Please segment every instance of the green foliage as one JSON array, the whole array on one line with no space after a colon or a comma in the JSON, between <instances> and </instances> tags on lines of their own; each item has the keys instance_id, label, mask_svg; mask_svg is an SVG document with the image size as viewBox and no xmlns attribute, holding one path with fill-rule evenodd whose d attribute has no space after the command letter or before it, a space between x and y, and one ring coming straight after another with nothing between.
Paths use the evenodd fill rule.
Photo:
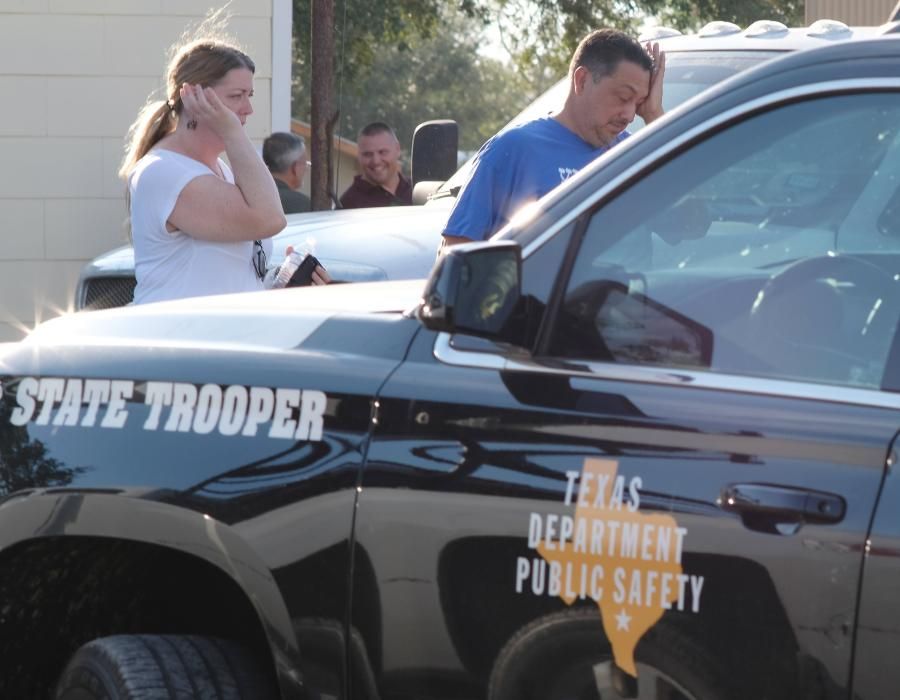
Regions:
<instances>
[{"instance_id":1,"label":"green foliage","mask_svg":"<svg viewBox=\"0 0 900 700\"><path fill-rule=\"evenodd\" d=\"M352 78L360 68L371 65L378 52L389 45L405 50L411 37L430 35L435 31L440 8L443 3L439 0L393 0L357 2L350 0L334 0L336 69L343 61L344 74ZM307 58L310 50L311 0L293 0L294 36L298 56L302 65L308 64Z\"/></svg>"},{"instance_id":2,"label":"green foliage","mask_svg":"<svg viewBox=\"0 0 900 700\"><path fill-rule=\"evenodd\" d=\"M610 27L632 32L636 31L645 14L642 10L646 0L492 0L491 7L500 29L504 45L512 56L516 67L533 84L547 86L547 82L565 74L571 56L579 41L591 30L604 27Z\"/></svg>"},{"instance_id":3,"label":"green foliage","mask_svg":"<svg viewBox=\"0 0 900 700\"><path fill-rule=\"evenodd\" d=\"M646 16L655 15L662 24L690 31L711 20L729 20L744 26L757 19L774 19L796 26L804 21L804 0L453 0L365 0L334 0L335 32L335 106L341 111L336 133L354 140L359 128L370 121L383 120L395 127L404 149L408 149L415 124L432 118L454 118L460 125L460 148L472 151L532 99L565 74L570 56L579 40L593 28L614 27L635 33ZM294 0L294 25L293 116L308 121L310 112L310 0ZM512 59L508 64L486 58L478 52L486 25L493 20Z\"/></svg>"},{"instance_id":4,"label":"green foliage","mask_svg":"<svg viewBox=\"0 0 900 700\"><path fill-rule=\"evenodd\" d=\"M335 105L340 111L337 133L353 140L362 125L376 119L393 125L404 147L408 148L415 125L430 118L454 118L460 125L460 149L472 151L536 96L565 74L570 56L581 37L593 27L610 26L634 30L640 19L638 0L463 0L451 3L441 0L387 0L362 2L335 0ZM310 23L311 0L294 0L293 116L308 122L310 111ZM484 30L490 20L496 20L512 61L508 64L479 55Z\"/></svg>"},{"instance_id":5,"label":"green foliage","mask_svg":"<svg viewBox=\"0 0 900 700\"><path fill-rule=\"evenodd\" d=\"M407 153L415 125L429 119L454 118L460 126L460 149L473 151L533 98L533 92L510 67L477 53L485 23L477 13L446 5L430 22L420 18L418 27L391 25L391 39L378 42L369 34L366 51L361 50L356 39L349 41L343 61L344 71L340 74L341 60L337 60L335 105L340 111L337 133L354 140L359 129L370 121L385 121L393 127ZM294 78L294 117L309 120L311 96L309 90L308 63L302 55L302 45L298 39ZM345 36L350 37L351 29L348 25Z\"/></svg>"},{"instance_id":6,"label":"green foliage","mask_svg":"<svg viewBox=\"0 0 900 700\"><path fill-rule=\"evenodd\" d=\"M694 31L710 20L731 21L744 28L754 21L763 19L780 21L789 26L802 26L805 20L805 0L642 0L642 4L650 14L656 15L662 25L675 27L683 31Z\"/></svg>"}]
</instances>

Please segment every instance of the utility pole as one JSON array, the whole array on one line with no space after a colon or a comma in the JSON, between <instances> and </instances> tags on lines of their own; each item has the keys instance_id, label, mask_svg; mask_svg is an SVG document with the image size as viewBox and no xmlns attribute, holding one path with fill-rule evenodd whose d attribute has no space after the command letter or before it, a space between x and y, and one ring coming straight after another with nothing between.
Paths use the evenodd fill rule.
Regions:
<instances>
[{"instance_id":1,"label":"utility pole","mask_svg":"<svg viewBox=\"0 0 900 700\"><path fill-rule=\"evenodd\" d=\"M334 108L334 0L311 0L311 128L310 159L312 164L310 186L312 210L324 210L332 207L334 189L333 174L333 129L337 119L337 114Z\"/></svg>"}]
</instances>

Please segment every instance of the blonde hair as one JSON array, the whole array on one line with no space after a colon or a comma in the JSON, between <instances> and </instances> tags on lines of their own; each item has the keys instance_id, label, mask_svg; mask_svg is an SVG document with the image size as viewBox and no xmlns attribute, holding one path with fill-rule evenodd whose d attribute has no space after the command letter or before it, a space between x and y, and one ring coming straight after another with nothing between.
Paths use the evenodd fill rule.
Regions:
<instances>
[{"instance_id":1,"label":"blonde hair","mask_svg":"<svg viewBox=\"0 0 900 700\"><path fill-rule=\"evenodd\" d=\"M125 155L118 173L121 178L126 180L137 163L156 143L175 130L183 108L180 96L180 89L183 84L198 84L206 87L215 85L233 68L246 68L255 74L255 64L223 30L228 18L222 8L211 13L194 29L187 32L169 51L170 58L166 74L166 99L148 100L129 129L126 141Z\"/></svg>"}]
</instances>

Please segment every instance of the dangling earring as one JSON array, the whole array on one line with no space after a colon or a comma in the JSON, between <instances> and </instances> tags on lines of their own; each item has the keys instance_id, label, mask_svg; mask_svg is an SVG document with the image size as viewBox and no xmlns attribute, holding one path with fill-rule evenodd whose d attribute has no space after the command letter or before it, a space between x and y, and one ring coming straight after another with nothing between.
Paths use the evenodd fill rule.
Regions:
<instances>
[{"instance_id":1,"label":"dangling earring","mask_svg":"<svg viewBox=\"0 0 900 700\"><path fill-rule=\"evenodd\" d=\"M192 118L187 121L186 126L187 130L194 130L197 128L198 124L197 120L194 118Z\"/></svg>"}]
</instances>

